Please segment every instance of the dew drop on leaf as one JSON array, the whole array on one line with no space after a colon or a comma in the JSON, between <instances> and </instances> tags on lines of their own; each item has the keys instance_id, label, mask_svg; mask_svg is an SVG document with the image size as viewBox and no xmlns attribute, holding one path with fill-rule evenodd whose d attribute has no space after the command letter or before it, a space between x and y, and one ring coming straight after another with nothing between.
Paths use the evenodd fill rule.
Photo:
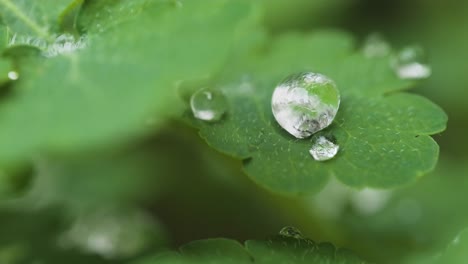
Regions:
<instances>
[{"instance_id":1,"label":"dew drop on leaf","mask_svg":"<svg viewBox=\"0 0 468 264\"><path fill-rule=\"evenodd\" d=\"M366 38L363 45L362 50L365 56L369 58L382 57L389 55L389 54L391 50L389 43L385 40L381 34L377 33L370 33Z\"/></svg>"},{"instance_id":2,"label":"dew drop on leaf","mask_svg":"<svg viewBox=\"0 0 468 264\"><path fill-rule=\"evenodd\" d=\"M287 227L283 227L279 232L279 235L285 237L287 237L299 239L303 239L303 235L302 234L297 228L290 226L285 226Z\"/></svg>"},{"instance_id":3,"label":"dew drop on leaf","mask_svg":"<svg viewBox=\"0 0 468 264\"><path fill-rule=\"evenodd\" d=\"M154 231L157 227L149 216L140 211L128 211L122 212L114 210L99 211L82 215L73 224L70 230L63 234L59 241L60 245L66 248L75 248L84 252L97 254L106 258L116 258L132 256L139 253L149 245Z\"/></svg>"},{"instance_id":4,"label":"dew drop on leaf","mask_svg":"<svg viewBox=\"0 0 468 264\"><path fill-rule=\"evenodd\" d=\"M318 161L324 161L329 160L336 156L336 153L337 155L340 146L332 142L325 137L321 136L316 139L311 148L309 151L313 158Z\"/></svg>"},{"instance_id":5,"label":"dew drop on leaf","mask_svg":"<svg viewBox=\"0 0 468 264\"><path fill-rule=\"evenodd\" d=\"M340 102L340 97L339 92L334 81L324 75L317 73L306 72L292 75L287 78L277 85L273 93L272 100L272 111L275 118L281 127L297 138L306 138L330 125L334 119L338 110Z\"/></svg>"},{"instance_id":6,"label":"dew drop on leaf","mask_svg":"<svg viewBox=\"0 0 468 264\"><path fill-rule=\"evenodd\" d=\"M13 80L17 80L19 79L19 75L18 72L14 71L10 71L9 73L8 71L8 77L9 79L15 81Z\"/></svg>"},{"instance_id":7,"label":"dew drop on leaf","mask_svg":"<svg viewBox=\"0 0 468 264\"><path fill-rule=\"evenodd\" d=\"M191 109L195 118L206 121L219 121L227 110L227 101L224 95L220 91L207 88L203 88L194 93L191 97L190 102Z\"/></svg>"},{"instance_id":8,"label":"dew drop on leaf","mask_svg":"<svg viewBox=\"0 0 468 264\"><path fill-rule=\"evenodd\" d=\"M63 34L58 36L52 44L48 46L44 52L44 56L49 57L54 57L58 55L72 53L78 50L83 49L87 47L87 36L85 35L77 38L70 34Z\"/></svg>"},{"instance_id":9,"label":"dew drop on leaf","mask_svg":"<svg viewBox=\"0 0 468 264\"><path fill-rule=\"evenodd\" d=\"M26 45L35 47L42 51L42 54L46 57L54 57L59 55L72 53L76 51L81 50L87 47L88 43L88 39L86 35L76 37L73 35L67 33L55 36L53 42L50 43L44 39L36 37L30 36L26 36L14 34L9 42L9 46Z\"/></svg>"},{"instance_id":10,"label":"dew drop on leaf","mask_svg":"<svg viewBox=\"0 0 468 264\"><path fill-rule=\"evenodd\" d=\"M387 204L392 196L392 192L387 190L376 189L370 188L365 188L358 191L355 190L352 192L350 197L351 205L356 212L361 215L368 216L375 214L379 212L384 209Z\"/></svg>"},{"instance_id":11,"label":"dew drop on leaf","mask_svg":"<svg viewBox=\"0 0 468 264\"><path fill-rule=\"evenodd\" d=\"M420 79L424 79L430 77L432 71L430 66L426 62L424 51L421 47L417 46L409 46L402 49L396 56L392 61L392 65L394 69L397 76L402 79L415 80Z\"/></svg>"}]
</instances>

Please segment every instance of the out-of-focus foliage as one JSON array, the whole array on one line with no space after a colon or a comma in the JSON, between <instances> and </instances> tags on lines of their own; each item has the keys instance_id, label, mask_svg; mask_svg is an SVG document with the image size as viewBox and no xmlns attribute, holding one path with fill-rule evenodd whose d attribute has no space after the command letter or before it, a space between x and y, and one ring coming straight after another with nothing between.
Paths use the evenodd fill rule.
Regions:
<instances>
[{"instance_id":1,"label":"out-of-focus foliage","mask_svg":"<svg viewBox=\"0 0 468 264\"><path fill-rule=\"evenodd\" d=\"M468 3L455 0L444 1L300 0L103 0L49 1L0 0L0 263L157 263L155 256L186 263L237 263L241 260L292 263L322 259L326 263L360 263L360 259L378 263L467 263L465 241L468 213L464 195L467 191L468 108L464 100L468 95L467 53L468 37ZM342 105L335 123L325 132L336 134L343 147L335 160L319 165L308 154L309 140L295 141L275 125L268 99L276 83L291 72L310 70L326 73L337 82L342 95ZM400 81L393 73L387 56L369 59L360 53L364 38L376 31L387 40L393 51L414 43L424 47L433 73L431 77L421 82ZM190 95L199 87L220 87L229 103L228 111L220 122L207 124L193 119L188 104ZM335 244L296 243L294 239L269 242L265 240L286 225L298 226L306 237ZM410 145L414 153L400 157L379 151L357 151L362 140L396 151ZM438 147L429 136L443 130L447 118L433 102L443 108L449 118L447 132L432 137L440 146L441 161L434 172L422 177L434 167L438 156ZM389 142L405 142L387 148L374 139L382 133ZM409 107L417 112L411 118L397 112ZM356 253L335 254L336 247L349 248ZM283 196L277 193L300 194L319 192L305 197ZM397 135L397 126L407 128L405 136ZM360 133L345 133L359 128L366 128ZM172 250L183 244L181 254ZM397 92L415 86L411 92ZM228 238L191 241L218 237ZM198 138L198 132L209 144Z\"/></svg>"},{"instance_id":2,"label":"out-of-focus foliage","mask_svg":"<svg viewBox=\"0 0 468 264\"><path fill-rule=\"evenodd\" d=\"M278 236L270 240L264 241L258 241L252 240L246 241L244 247L235 241L224 239L216 239L195 241L181 247L179 252L164 252L136 263L140 264L175 263L185 264L210 263L237 263L241 264L252 263L268 264L281 263L315 263L319 264L326 263L357 264L362 264L366 263L346 250L336 249L333 245L325 243L318 244L308 239Z\"/></svg>"}]
</instances>

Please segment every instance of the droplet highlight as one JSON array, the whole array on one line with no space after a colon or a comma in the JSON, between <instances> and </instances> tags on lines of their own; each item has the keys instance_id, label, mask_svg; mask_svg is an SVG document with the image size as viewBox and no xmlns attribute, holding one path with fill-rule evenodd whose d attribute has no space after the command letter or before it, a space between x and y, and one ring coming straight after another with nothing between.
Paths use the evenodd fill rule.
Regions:
<instances>
[{"instance_id":1,"label":"droplet highlight","mask_svg":"<svg viewBox=\"0 0 468 264\"><path fill-rule=\"evenodd\" d=\"M318 161L324 161L329 160L335 157L338 152L340 146L336 144L329 140L325 137L321 136L316 139L311 148L309 151L313 158Z\"/></svg>"},{"instance_id":2,"label":"droplet highlight","mask_svg":"<svg viewBox=\"0 0 468 264\"><path fill-rule=\"evenodd\" d=\"M425 54L423 49L419 46L408 46L400 51L392 61L392 65L397 76L402 79L413 80L424 79L430 77L432 73L431 67L427 64Z\"/></svg>"},{"instance_id":3,"label":"droplet highlight","mask_svg":"<svg viewBox=\"0 0 468 264\"><path fill-rule=\"evenodd\" d=\"M285 237L287 237L299 239L303 239L303 236L299 229L296 228L291 226L285 226L287 227L283 227L279 232L279 235Z\"/></svg>"},{"instance_id":4,"label":"droplet highlight","mask_svg":"<svg viewBox=\"0 0 468 264\"><path fill-rule=\"evenodd\" d=\"M86 253L90 253L97 254L108 259L130 257L138 254L150 246L154 239L158 234L159 227L150 216L140 211L129 211L105 210L83 215L75 220L70 229L60 237L58 243L64 248L74 248Z\"/></svg>"},{"instance_id":5,"label":"droplet highlight","mask_svg":"<svg viewBox=\"0 0 468 264\"><path fill-rule=\"evenodd\" d=\"M277 85L273 93L271 106L273 114L280 126L296 138L306 138L319 131L329 126L333 121L339 108L340 100L340 96L335 82L328 77L319 73L306 72L292 75L287 78Z\"/></svg>"},{"instance_id":6,"label":"droplet highlight","mask_svg":"<svg viewBox=\"0 0 468 264\"><path fill-rule=\"evenodd\" d=\"M18 80L19 78L19 73L15 71L12 71L8 72L8 77L9 79L15 81L13 80Z\"/></svg>"},{"instance_id":7,"label":"droplet highlight","mask_svg":"<svg viewBox=\"0 0 468 264\"><path fill-rule=\"evenodd\" d=\"M364 43L362 49L363 54L368 58L373 58L382 57L386 56L390 54L391 48L389 44L380 33L373 33L369 35L368 35L364 41Z\"/></svg>"},{"instance_id":8,"label":"droplet highlight","mask_svg":"<svg viewBox=\"0 0 468 264\"><path fill-rule=\"evenodd\" d=\"M59 55L72 53L76 51L84 49L88 46L88 39L86 35L76 37L70 34L63 34L55 36L54 40L50 43L44 39L36 37L31 36L14 34L9 41L8 46L23 45L33 46L41 50L43 56L48 57L54 57Z\"/></svg>"},{"instance_id":9,"label":"droplet highlight","mask_svg":"<svg viewBox=\"0 0 468 264\"><path fill-rule=\"evenodd\" d=\"M194 93L191 97L190 102L191 109L194 117L201 120L213 122L218 121L221 119L227 110L227 101L225 97L221 91L216 90L207 88L203 88Z\"/></svg>"}]
</instances>

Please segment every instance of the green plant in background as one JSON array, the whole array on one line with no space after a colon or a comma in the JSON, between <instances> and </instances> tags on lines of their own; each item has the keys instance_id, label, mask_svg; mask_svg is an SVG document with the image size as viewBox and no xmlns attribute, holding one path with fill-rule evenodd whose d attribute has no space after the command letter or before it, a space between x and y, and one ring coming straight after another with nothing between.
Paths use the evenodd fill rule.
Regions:
<instances>
[{"instance_id":1,"label":"green plant in background","mask_svg":"<svg viewBox=\"0 0 468 264\"><path fill-rule=\"evenodd\" d=\"M468 22L463 14L432 16L440 8L438 2L391 2L387 19L372 15L379 12L372 1L349 1L145 0L68 0L52 1L0 0L0 263L345 263L466 263L465 230L468 220L462 196L468 188L464 178L468 168L460 157L466 141L457 137L466 127L462 88L468 84L467 77L454 78L446 70L448 58L454 57L437 38L418 28L430 27L442 33L451 28L454 50L463 50L463 25ZM419 45L395 49L379 35L365 36L376 29L386 33L395 44L421 42L435 55L427 62ZM446 129L447 114L431 100L438 102L454 120L445 135L434 137L441 144L442 158L438 167L439 146L432 137ZM418 23L408 23L403 10L420 10ZM403 17L398 22L386 23L394 17ZM372 23L381 28L367 28ZM457 8L467 10L467 4Z\"/></svg>"}]
</instances>

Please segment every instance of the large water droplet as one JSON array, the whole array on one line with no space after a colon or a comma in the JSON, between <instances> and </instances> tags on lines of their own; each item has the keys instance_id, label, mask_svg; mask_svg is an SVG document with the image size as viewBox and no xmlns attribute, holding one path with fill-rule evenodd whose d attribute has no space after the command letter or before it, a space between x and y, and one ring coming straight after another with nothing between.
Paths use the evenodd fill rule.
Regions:
<instances>
[{"instance_id":1,"label":"large water droplet","mask_svg":"<svg viewBox=\"0 0 468 264\"><path fill-rule=\"evenodd\" d=\"M417 46L408 46L400 51L392 61L392 65L398 77L402 79L407 79L411 80L429 78L432 72L431 68L426 62L424 51L421 47Z\"/></svg>"},{"instance_id":2,"label":"large water droplet","mask_svg":"<svg viewBox=\"0 0 468 264\"><path fill-rule=\"evenodd\" d=\"M390 50L391 50L390 46L386 40L385 42L385 40L381 34L377 33L372 33L364 40L364 44L362 50L365 56L369 58L382 57L383 57L390 54Z\"/></svg>"},{"instance_id":3,"label":"large water droplet","mask_svg":"<svg viewBox=\"0 0 468 264\"><path fill-rule=\"evenodd\" d=\"M227 110L227 102L225 97L220 91L207 88L203 88L194 93L191 97L190 101L190 105L194 116L200 120L209 121L216 121L220 120Z\"/></svg>"},{"instance_id":4,"label":"large water droplet","mask_svg":"<svg viewBox=\"0 0 468 264\"><path fill-rule=\"evenodd\" d=\"M324 161L329 160L336 156L337 152L338 154L339 147L338 145L332 142L325 137L321 136L317 138L309 151L313 158L318 161Z\"/></svg>"},{"instance_id":5,"label":"large water droplet","mask_svg":"<svg viewBox=\"0 0 468 264\"><path fill-rule=\"evenodd\" d=\"M274 117L281 127L297 138L306 138L330 125L335 117L339 107L340 101L340 95L335 83L331 79L324 75L317 73L306 72L289 76L275 88L272 98L272 109Z\"/></svg>"},{"instance_id":6,"label":"large water droplet","mask_svg":"<svg viewBox=\"0 0 468 264\"><path fill-rule=\"evenodd\" d=\"M279 231L279 235L285 237L289 237L299 239L303 239L303 236L301 232L297 228L290 226L286 226Z\"/></svg>"}]
</instances>

